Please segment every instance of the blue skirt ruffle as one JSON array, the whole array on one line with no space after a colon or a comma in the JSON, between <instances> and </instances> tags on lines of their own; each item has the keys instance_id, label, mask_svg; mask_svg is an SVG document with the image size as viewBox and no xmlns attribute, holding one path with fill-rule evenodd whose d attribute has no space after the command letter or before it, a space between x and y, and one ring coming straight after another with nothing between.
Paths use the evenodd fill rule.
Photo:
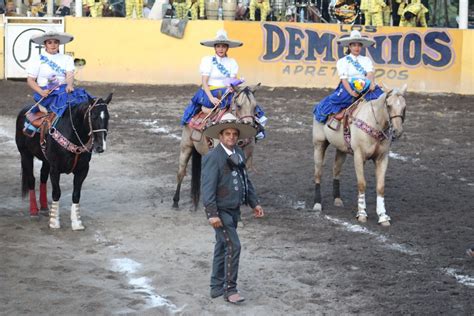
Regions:
<instances>
[{"instance_id":1,"label":"blue skirt ruffle","mask_svg":"<svg viewBox=\"0 0 474 316\"><path fill-rule=\"evenodd\" d=\"M204 90L201 87L192 98L190 104L186 108L184 112L183 116L181 120L181 125L185 125L190 121L192 117L200 111L202 106L209 108L214 108L214 104L212 104ZM229 93L221 103L219 107L222 109L227 107L231 105L232 100L233 96L233 93ZM224 88L220 88L211 90L211 94L215 97L220 98L224 95L227 89L225 86Z\"/></svg>"},{"instance_id":2,"label":"blue skirt ruffle","mask_svg":"<svg viewBox=\"0 0 474 316\"><path fill-rule=\"evenodd\" d=\"M53 91L44 99L39 103L43 106L50 112L54 112L59 117L61 117L66 109L67 109L68 105L75 106L86 102L90 102L94 97L88 94L86 90L81 88L75 88L73 92L67 93L66 90L66 85L64 84L57 89ZM33 97L36 102L40 101L42 97L38 93L34 93ZM36 107L32 109L33 114L34 113L39 111L39 107Z\"/></svg>"},{"instance_id":3,"label":"blue skirt ruffle","mask_svg":"<svg viewBox=\"0 0 474 316\"><path fill-rule=\"evenodd\" d=\"M356 99L350 95L343 86L341 82L335 90L330 95L326 97L313 107L313 113L315 118L318 122L325 123L329 115L340 112L342 109L346 108L352 104ZM365 100L369 101L377 99L384 93L382 89L377 85L374 90L375 91L370 91L365 94Z\"/></svg>"}]
</instances>

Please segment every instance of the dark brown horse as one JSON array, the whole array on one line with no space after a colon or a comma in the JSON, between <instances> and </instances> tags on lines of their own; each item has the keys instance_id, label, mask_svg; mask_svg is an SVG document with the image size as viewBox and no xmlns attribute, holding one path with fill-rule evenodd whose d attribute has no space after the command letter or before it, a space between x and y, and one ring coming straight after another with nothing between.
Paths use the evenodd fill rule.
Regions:
<instances>
[{"instance_id":1,"label":"dark brown horse","mask_svg":"<svg viewBox=\"0 0 474 316\"><path fill-rule=\"evenodd\" d=\"M38 216L39 212L36 200L35 187L35 178L33 174L33 163L34 157L42 161L40 181L40 206L42 210L48 210L46 187L48 176L51 175L52 191L52 203L49 224L49 228L60 228L59 213L59 201L61 194L59 183L61 173L74 173L71 215L72 230L84 230L79 212L79 203L82 185L88 173L89 165L93 151L100 153L105 151L109 116L108 105L112 97L111 93L106 100L92 99L88 102L73 107L69 106L55 125L48 130L44 137L45 143L40 145L40 137L38 132L32 137L25 136L23 132L25 120L25 114L31 106L25 107L18 115L16 125L16 144L21 156L22 182L22 196L29 192L31 216Z\"/></svg>"}]
</instances>

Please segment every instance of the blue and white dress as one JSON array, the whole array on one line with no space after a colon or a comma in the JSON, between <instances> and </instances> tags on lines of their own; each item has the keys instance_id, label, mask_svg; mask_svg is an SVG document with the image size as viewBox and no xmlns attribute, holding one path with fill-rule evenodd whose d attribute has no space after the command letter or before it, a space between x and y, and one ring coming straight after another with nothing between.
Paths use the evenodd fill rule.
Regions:
<instances>
[{"instance_id":1,"label":"blue and white dress","mask_svg":"<svg viewBox=\"0 0 474 316\"><path fill-rule=\"evenodd\" d=\"M55 54L50 54L44 51L42 54L35 56L29 63L26 69L28 76L35 79L38 84L43 90L48 89L48 90L55 89L39 103L49 111L54 112L60 118L69 105L74 106L85 102L89 102L93 97L87 93L84 89L77 88L71 93L66 93L66 79L68 74L72 76L75 68L73 59L71 56L59 53ZM33 97L36 102L40 101L42 98L40 94L34 93ZM39 112L38 107L34 107L31 112Z\"/></svg>"},{"instance_id":2,"label":"blue and white dress","mask_svg":"<svg viewBox=\"0 0 474 316\"><path fill-rule=\"evenodd\" d=\"M343 109L351 105L355 100L344 87L342 84L342 78L351 81L354 79L362 79L367 82L366 89L368 89L370 82L366 77L367 73L374 72L373 62L367 56L355 56L350 54L338 60L337 65L337 70L341 80L338 86L330 95L326 97L314 106L313 111L316 120L322 123L325 123L329 115L340 112ZM383 94L383 90L377 85L374 90L366 93L364 98L368 101L377 99Z\"/></svg>"},{"instance_id":3,"label":"blue and white dress","mask_svg":"<svg viewBox=\"0 0 474 316\"><path fill-rule=\"evenodd\" d=\"M227 85L226 82L233 78L236 78L239 68L235 59L227 57L219 58L221 57L215 55L213 56L207 56L202 59L200 66L200 70L201 76L208 76L208 85L213 96L220 99L225 93L227 89ZM188 123L192 117L200 111L202 106L209 108L214 108L214 106L205 92L201 87L192 98L190 103L186 108L180 124L184 125ZM232 100L233 94L229 93L219 106L223 108L230 106Z\"/></svg>"}]
</instances>

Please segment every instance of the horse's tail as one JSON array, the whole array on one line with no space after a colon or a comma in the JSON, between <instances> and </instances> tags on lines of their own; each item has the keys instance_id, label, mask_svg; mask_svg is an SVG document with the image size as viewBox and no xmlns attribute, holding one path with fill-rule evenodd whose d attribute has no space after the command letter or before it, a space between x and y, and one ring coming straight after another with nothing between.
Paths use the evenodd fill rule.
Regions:
<instances>
[{"instance_id":1,"label":"horse's tail","mask_svg":"<svg viewBox=\"0 0 474 316\"><path fill-rule=\"evenodd\" d=\"M23 135L23 131L25 118L25 114L29 107L26 107L20 111L17 117L16 124L16 129L15 140L19 151L25 150L26 146L25 142L26 140L25 136ZM29 192L28 179L26 173L24 169L23 164L21 164L21 193L23 198L25 198Z\"/></svg>"},{"instance_id":2,"label":"horse's tail","mask_svg":"<svg viewBox=\"0 0 474 316\"><path fill-rule=\"evenodd\" d=\"M195 212L197 209L200 198L201 173L201 155L193 146L192 155L192 165L191 188L191 196Z\"/></svg>"}]
</instances>

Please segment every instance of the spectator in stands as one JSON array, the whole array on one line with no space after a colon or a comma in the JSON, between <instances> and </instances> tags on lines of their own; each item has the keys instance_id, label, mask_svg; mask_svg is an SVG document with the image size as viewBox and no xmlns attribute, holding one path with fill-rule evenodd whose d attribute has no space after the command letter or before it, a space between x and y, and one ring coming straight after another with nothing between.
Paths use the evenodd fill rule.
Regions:
<instances>
[{"instance_id":1,"label":"spectator in stands","mask_svg":"<svg viewBox=\"0 0 474 316\"><path fill-rule=\"evenodd\" d=\"M255 21L255 13L257 9L260 11L260 20L262 21L266 21L267 17L270 12L270 5L269 0L251 0L250 3L250 19L251 21Z\"/></svg>"},{"instance_id":2,"label":"spectator in stands","mask_svg":"<svg viewBox=\"0 0 474 316\"><path fill-rule=\"evenodd\" d=\"M4 0L0 0L0 14L4 14L6 9L5 6L5 4Z\"/></svg>"},{"instance_id":3,"label":"spectator in stands","mask_svg":"<svg viewBox=\"0 0 474 316\"><path fill-rule=\"evenodd\" d=\"M34 17L43 17L46 13L46 5L45 1L41 0L32 0L30 9L31 11L31 16Z\"/></svg>"},{"instance_id":4,"label":"spectator in stands","mask_svg":"<svg viewBox=\"0 0 474 316\"><path fill-rule=\"evenodd\" d=\"M144 1L143 12L143 16L144 18L148 18L151 11L153 5L151 1L146 0Z\"/></svg>"},{"instance_id":5,"label":"spectator in stands","mask_svg":"<svg viewBox=\"0 0 474 316\"><path fill-rule=\"evenodd\" d=\"M186 0L173 0L173 2L172 4L174 8L175 13L175 17L179 19L183 19L187 17L188 12L188 8L186 2Z\"/></svg>"},{"instance_id":6,"label":"spectator in stands","mask_svg":"<svg viewBox=\"0 0 474 316\"><path fill-rule=\"evenodd\" d=\"M200 19L204 19L205 15L204 13L205 7L205 1L203 0L187 0L187 9L191 14L191 19L193 20L197 20L199 16Z\"/></svg>"},{"instance_id":7,"label":"spectator in stands","mask_svg":"<svg viewBox=\"0 0 474 316\"><path fill-rule=\"evenodd\" d=\"M14 2L12 1L8 1L6 2L5 11L5 15L8 16L17 16L18 14L16 12L16 6Z\"/></svg>"},{"instance_id":8,"label":"spectator in stands","mask_svg":"<svg viewBox=\"0 0 474 316\"><path fill-rule=\"evenodd\" d=\"M104 5L107 4L107 0L85 0L90 13L90 16L95 18L96 17L102 17L103 15L103 13Z\"/></svg>"},{"instance_id":9,"label":"spectator in stands","mask_svg":"<svg viewBox=\"0 0 474 316\"><path fill-rule=\"evenodd\" d=\"M247 18L248 13L249 9L249 0L238 0L237 4L236 13L236 20L246 20Z\"/></svg>"},{"instance_id":10,"label":"spectator in stands","mask_svg":"<svg viewBox=\"0 0 474 316\"><path fill-rule=\"evenodd\" d=\"M391 0L391 12L392 22L392 26L399 26L400 20L400 16L398 13L399 7L402 0Z\"/></svg>"},{"instance_id":11,"label":"spectator in stands","mask_svg":"<svg viewBox=\"0 0 474 316\"><path fill-rule=\"evenodd\" d=\"M133 17L133 13L135 10L135 14L136 18L143 18L143 0L125 0L126 16L127 18L131 18Z\"/></svg>"},{"instance_id":12,"label":"spectator in stands","mask_svg":"<svg viewBox=\"0 0 474 316\"><path fill-rule=\"evenodd\" d=\"M71 1L73 0L61 0L61 3L57 10L55 14L58 16L65 16L70 15L71 11L70 9Z\"/></svg>"},{"instance_id":13,"label":"spectator in stands","mask_svg":"<svg viewBox=\"0 0 474 316\"><path fill-rule=\"evenodd\" d=\"M384 24L383 18L384 14L384 9L387 5L386 6L385 0L361 0L361 4L360 9L363 13L365 18L365 26L383 26Z\"/></svg>"},{"instance_id":14,"label":"spectator in stands","mask_svg":"<svg viewBox=\"0 0 474 316\"><path fill-rule=\"evenodd\" d=\"M398 12L400 16L400 22L399 26L414 27L420 26L423 27L427 27L426 16L428 9L422 4L420 0L404 0L406 1L401 3Z\"/></svg>"},{"instance_id":15,"label":"spectator in stands","mask_svg":"<svg viewBox=\"0 0 474 316\"><path fill-rule=\"evenodd\" d=\"M383 23L384 26L390 26L391 22L391 15L392 9L391 2L395 0L384 0L386 5L383 9L382 11Z\"/></svg>"}]
</instances>

